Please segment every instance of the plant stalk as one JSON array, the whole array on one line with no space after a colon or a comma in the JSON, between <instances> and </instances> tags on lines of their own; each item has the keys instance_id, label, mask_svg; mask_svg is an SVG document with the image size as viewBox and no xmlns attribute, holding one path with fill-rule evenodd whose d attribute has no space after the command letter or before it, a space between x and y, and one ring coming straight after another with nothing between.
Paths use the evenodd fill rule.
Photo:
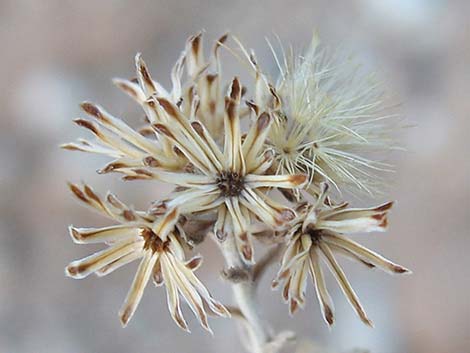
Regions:
<instances>
[{"instance_id":1,"label":"plant stalk","mask_svg":"<svg viewBox=\"0 0 470 353\"><path fill-rule=\"evenodd\" d=\"M243 272L248 274L248 278L240 281L232 281L232 287L235 300L247 323L246 328L248 332L250 343L250 348L252 353L263 353L263 348L270 340L270 336L267 329L267 326L260 317L258 309L259 306L256 299L256 284L253 280L253 267L245 264L238 252L236 246L234 236L229 236L220 245L228 268L237 271Z\"/></svg>"}]
</instances>

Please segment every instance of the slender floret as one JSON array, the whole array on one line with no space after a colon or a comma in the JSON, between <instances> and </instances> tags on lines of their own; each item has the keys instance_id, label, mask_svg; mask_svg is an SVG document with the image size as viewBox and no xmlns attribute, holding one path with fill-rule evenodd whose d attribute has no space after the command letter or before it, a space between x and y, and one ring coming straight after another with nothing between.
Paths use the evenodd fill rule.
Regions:
<instances>
[{"instance_id":1,"label":"slender floret","mask_svg":"<svg viewBox=\"0 0 470 353\"><path fill-rule=\"evenodd\" d=\"M344 294L358 315L365 324L372 326L372 322L367 316L356 294L352 288L345 274L334 255L336 253L363 264L370 268L376 268L392 274L402 274L411 273L407 269L388 260L376 253L347 238L344 234L349 234L361 232L385 231L387 226L387 215L392 206L392 201L373 208L349 208L347 203L333 205L327 196L327 185L322 183L320 195L315 204L303 203L298 206L299 217L295 219L289 232L289 238L280 269L273 283L274 288L284 282L283 297L289 304L289 308L291 315L300 307L304 306L308 274L311 276L325 321L331 326L334 321L334 307L326 286L324 274L321 267L321 260L327 263L328 267L335 277Z\"/></svg>"},{"instance_id":2,"label":"slender floret","mask_svg":"<svg viewBox=\"0 0 470 353\"><path fill-rule=\"evenodd\" d=\"M76 279L82 279L93 273L99 276L104 276L127 264L140 259L140 264L125 301L119 313L122 325L126 326L133 315L142 297L145 288L151 277L156 286L165 285L170 313L177 325L183 329L189 331L181 309L181 298L184 298L203 327L210 331L206 311L222 317L231 316L224 306L214 299L193 272L202 264L202 257L198 256L186 261L183 246L184 231L182 226L179 222L179 212L177 208L173 208L160 217L156 217L140 212L132 210L110 193L104 200L87 185L81 187L70 183L70 188L76 197L90 207L119 223L115 225L101 228L78 228L71 226L69 230L73 241L79 244L106 243L107 248L82 259L74 261L66 267L66 275Z\"/></svg>"}]
</instances>

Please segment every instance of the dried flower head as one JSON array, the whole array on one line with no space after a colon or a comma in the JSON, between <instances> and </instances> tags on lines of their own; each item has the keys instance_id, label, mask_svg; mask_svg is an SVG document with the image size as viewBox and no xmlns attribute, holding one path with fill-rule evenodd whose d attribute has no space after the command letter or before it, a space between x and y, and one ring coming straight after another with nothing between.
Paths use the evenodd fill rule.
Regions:
<instances>
[{"instance_id":1,"label":"dried flower head","mask_svg":"<svg viewBox=\"0 0 470 353\"><path fill-rule=\"evenodd\" d=\"M120 224L102 228L78 228L71 226L69 230L73 241L80 244L103 243L108 244L107 248L80 260L73 261L66 267L66 274L72 278L81 279L93 273L99 276L104 276L129 263L141 258L138 269L123 306L119 314L122 325L126 326L133 315L142 297L145 288L151 277L156 287L165 284L170 312L176 323L183 329L189 331L186 322L182 315L180 300L180 295L184 298L204 328L210 331L207 319L206 310L216 315L226 317L231 316L223 305L214 299L193 272L202 264L202 257L196 256L186 262L183 248L184 230L179 221L179 214L178 209L174 208L161 217L154 217L144 213L132 210L109 192L104 200L87 185L82 188L70 183L70 188L76 197L90 207Z\"/></svg>"},{"instance_id":2,"label":"dried flower head","mask_svg":"<svg viewBox=\"0 0 470 353\"><path fill-rule=\"evenodd\" d=\"M349 208L347 203L333 205L327 196L327 185L322 183L320 195L315 204L303 203L298 206L299 217L294 221L289 230L289 239L282 261L281 267L273 284L274 289L284 281L283 297L289 304L289 308L291 315L300 307L304 307L308 273L311 276L325 321L331 326L334 321L334 307L326 286L320 259L324 260L335 277L344 294L358 315L365 324L372 326L372 324L333 253L337 253L365 265L370 268L377 268L389 273L396 274L411 273L407 269L390 261L344 236L346 234L361 232L385 231L388 223L387 214L393 203L389 202L373 208Z\"/></svg>"},{"instance_id":3,"label":"dried flower head","mask_svg":"<svg viewBox=\"0 0 470 353\"><path fill-rule=\"evenodd\" d=\"M241 86L235 77L226 98L224 125L225 135L223 152L200 121L189 122L173 104L163 98L157 100L166 113L164 123L154 124L155 129L170 139L192 165L191 173L169 172L159 168L150 168L144 178L151 178L177 185L177 190L170 195L170 199L165 202L165 207L181 207L186 212L192 213L206 211L218 211L214 232L221 242L228 236L235 236L238 250L245 261L253 263L253 247L249 230L251 218L255 217L271 227L279 227L296 217L294 211L272 200L262 189L277 188L289 189L301 187L307 181L303 174L287 175L265 175L272 162L272 152L265 149L264 141L272 120L267 113L261 113L242 142L239 114L239 108L241 96ZM122 170L133 178L136 169Z\"/></svg>"},{"instance_id":4,"label":"dried flower head","mask_svg":"<svg viewBox=\"0 0 470 353\"><path fill-rule=\"evenodd\" d=\"M352 193L364 192L372 195L381 191L382 184L378 172L391 171L391 166L376 159L378 152L382 153L393 148L392 131L395 120L383 110L383 93L376 79L370 75L366 75L349 59L343 62L338 55L331 54L320 45L318 38L314 36L310 46L303 55L296 54L292 49L287 54L281 46L281 55L278 55L272 45L268 41L279 70L279 78L275 81L270 79L262 70L253 53L249 54L239 42L239 46L248 58L256 76L256 93L253 102L261 109L270 111L275 119L268 138L275 153L274 165L276 172L285 174L304 173L309 176L309 192L317 195L319 182L326 181L335 187L340 193L346 190Z\"/></svg>"},{"instance_id":5,"label":"dried flower head","mask_svg":"<svg viewBox=\"0 0 470 353\"><path fill-rule=\"evenodd\" d=\"M120 314L122 324L126 325L135 311L150 277L157 286L165 285L170 313L177 325L188 331L181 307L182 302L187 303L203 327L210 331L207 314L225 317L232 315L244 321L247 348L257 353L278 352L293 336L289 331L273 336L258 316L254 287L282 247L286 247L275 286L284 281L284 297L290 304L291 313L304 305L306 282L310 271L326 321L333 324L333 307L325 285L319 257L325 259L346 295L364 322L371 324L332 252L336 252L365 264L394 273L404 273L408 271L348 239L343 234L385 230L391 202L371 209L347 208L347 203L335 204L326 194L326 181L340 189L349 184L370 192L374 178L369 172L386 166L363 155L362 151L388 145L381 124L385 117L375 117L380 101L374 87L348 76L338 76L339 68L330 65L314 43L304 57L283 56L283 64L276 58L282 77L273 85L261 70L252 53L248 54L239 41L234 38L254 69L256 80L252 90L243 86L237 77L223 82L219 50L222 46L238 56L226 43L227 34L217 40L208 59L204 57L201 33L189 38L171 73L171 89L167 89L153 79L140 54L135 55L137 79L115 79L114 83L141 106L146 116L146 125L138 132L94 102L80 105L89 118L79 118L74 122L90 131L97 139L64 144L62 148L106 155L113 159L97 173L119 173L124 180L159 181L170 187L164 200L153 200L147 211L134 211L109 193L104 200L88 186L69 185L78 200L119 223L105 228L69 228L72 239L78 243L106 243L107 248L86 258L72 262L66 269L67 276L81 279L92 273L103 276L137 259L141 261L134 280ZM185 255L206 239L208 235L219 243L227 268L218 271L232 284L238 306L228 309L212 297L194 273L203 260L199 254L187 260ZM278 243L258 263L254 257L254 234L264 245ZM285 195L287 200L276 201L276 191ZM300 203L304 196L310 201Z\"/></svg>"}]
</instances>

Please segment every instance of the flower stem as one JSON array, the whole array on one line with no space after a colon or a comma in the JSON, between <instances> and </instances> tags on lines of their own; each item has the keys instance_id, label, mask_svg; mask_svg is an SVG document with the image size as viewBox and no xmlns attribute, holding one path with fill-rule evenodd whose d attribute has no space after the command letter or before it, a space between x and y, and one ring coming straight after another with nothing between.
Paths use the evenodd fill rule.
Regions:
<instances>
[{"instance_id":1,"label":"flower stem","mask_svg":"<svg viewBox=\"0 0 470 353\"><path fill-rule=\"evenodd\" d=\"M233 280L232 285L235 300L247 323L246 327L248 332L250 343L250 349L252 353L263 353L263 347L271 340L266 325L261 318L257 309L259 306L256 300L256 286L253 280L253 271L252 267L244 263L237 250L234 237L229 236L225 241L221 243L221 248L226 262L229 269L246 273L248 274L248 279L239 281Z\"/></svg>"}]
</instances>

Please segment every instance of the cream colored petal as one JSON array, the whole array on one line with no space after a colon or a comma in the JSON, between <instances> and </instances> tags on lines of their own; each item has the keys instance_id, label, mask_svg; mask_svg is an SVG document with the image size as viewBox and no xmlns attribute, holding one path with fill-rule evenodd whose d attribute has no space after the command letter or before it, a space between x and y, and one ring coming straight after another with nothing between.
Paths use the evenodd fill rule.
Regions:
<instances>
[{"instance_id":1,"label":"cream colored petal","mask_svg":"<svg viewBox=\"0 0 470 353\"><path fill-rule=\"evenodd\" d=\"M292 237L288 242L284 253L281 262L281 267L282 267L286 266L295 255L299 252L299 248L302 244L301 245L300 237L303 235L299 233L295 233Z\"/></svg>"},{"instance_id":2,"label":"cream colored petal","mask_svg":"<svg viewBox=\"0 0 470 353\"><path fill-rule=\"evenodd\" d=\"M200 90L193 87L195 86L191 86L187 93L188 97L187 98L188 100L181 110L184 115L192 122L199 119L197 118L202 115L201 108L201 95L204 96ZM208 123L207 119L199 120L204 124ZM198 88L201 84L201 80L198 81ZM202 100L203 100L208 97L203 97ZM189 109L184 106L188 105ZM183 103L185 103L183 97Z\"/></svg>"},{"instance_id":3,"label":"cream colored petal","mask_svg":"<svg viewBox=\"0 0 470 353\"><path fill-rule=\"evenodd\" d=\"M295 241L290 242L283 256L281 266L272 284L273 289L278 286L279 282L291 277L298 267L303 265L303 262L307 260L307 258L311 244L311 241L309 237L305 237L305 239L306 244L303 245L301 239L305 236L301 235L295 236Z\"/></svg>"},{"instance_id":4,"label":"cream colored petal","mask_svg":"<svg viewBox=\"0 0 470 353\"><path fill-rule=\"evenodd\" d=\"M308 273L307 261L301 261L295 269L291 277L289 292L289 311L292 316L300 308L298 307L303 307L305 302L305 291L307 283L306 281Z\"/></svg>"},{"instance_id":5,"label":"cream colored petal","mask_svg":"<svg viewBox=\"0 0 470 353\"><path fill-rule=\"evenodd\" d=\"M135 64L137 73L138 81L140 85L144 91L146 96L148 97L152 95L157 91L146 64L143 60L141 53L137 53L135 57Z\"/></svg>"},{"instance_id":6,"label":"cream colored petal","mask_svg":"<svg viewBox=\"0 0 470 353\"><path fill-rule=\"evenodd\" d=\"M375 219L371 217L360 218L347 220L338 221L319 219L316 224L317 229L325 229L340 233L344 233L349 234L361 232L371 232L375 231L380 232L386 232L387 221L386 217L379 220Z\"/></svg>"},{"instance_id":7,"label":"cream colored petal","mask_svg":"<svg viewBox=\"0 0 470 353\"><path fill-rule=\"evenodd\" d=\"M263 112L258 118L252 125L244 141L243 146L243 156L244 154L248 172L249 171L252 170L256 164L257 159L262 152L265 145L265 141L271 125L272 120L268 113Z\"/></svg>"},{"instance_id":8,"label":"cream colored petal","mask_svg":"<svg viewBox=\"0 0 470 353\"><path fill-rule=\"evenodd\" d=\"M292 221L296 218L296 214L294 210L288 207L284 206L285 205L276 201L265 193L260 190L262 189L254 189L253 191L259 198L263 199L266 204L277 213L277 226L283 226Z\"/></svg>"},{"instance_id":9,"label":"cream colored petal","mask_svg":"<svg viewBox=\"0 0 470 353\"><path fill-rule=\"evenodd\" d=\"M97 243L108 242L112 241L113 242L133 238L137 240L141 230L135 226L127 225L117 225L113 226L99 228L78 228L71 226L69 228L69 233L75 243L82 244Z\"/></svg>"},{"instance_id":10,"label":"cream colored petal","mask_svg":"<svg viewBox=\"0 0 470 353\"><path fill-rule=\"evenodd\" d=\"M105 276L113 272L121 267L134 261L142 257L143 255L141 251L134 251L120 258L101 268L96 271L95 274L100 277Z\"/></svg>"},{"instance_id":11,"label":"cream colored petal","mask_svg":"<svg viewBox=\"0 0 470 353\"><path fill-rule=\"evenodd\" d=\"M329 189L329 185L325 182L322 182L320 185L320 189L319 194L315 203L313 207L313 209L318 209L322 208L328 195L327 193Z\"/></svg>"},{"instance_id":12,"label":"cream colored petal","mask_svg":"<svg viewBox=\"0 0 470 353\"><path fill-rule=\"evenodd\" d=\"M225 203L231 217L238 251L244 260L248 263L253 263L254 259L254 250L251 237L251 234L248 233L248 225L247 220L244 216L241 210L238 198L230 198L226 199Z\"/></svg>"},{"instance_id":13,"label":"cream colored petal","mask_svg":"<svg viewBox=\"0 0 470 353\"><path fill-rule=\"evenodd\" d=\"M198 169L206 175L210 175L214 173L214 171L207 158L201 150L193 140L181 134L180 129L176 128L173 130L169 128L167 124L157 123L153 124L153 128L160 134L169 139L182 154Z\"/></svg>"},{"instance_id":14,"label":"cream colored petal","mask_svg":"<svg viewBox=\"0 0 470 353\"><path fill-rule=\"evenodd\" d=\"M239 199L243 205L264 222L271 226L278 227L295 218L295 212L289 208L283 206L275 202L265 195L250 188L244 188Z\"/></svg>"},{"instance_id":15,"label":"cream colored petal","mask_svg":"<svg viewBox=\"0 0 470 353\"><path fill-rule=\"evenodd\" d=\"M140 104L143 104L147 97L139 85L128 80L123 79L119 78L114 78L112 81L115 85L132 98L137 102Z\"/></svg>"},{"instance_id":16,"label":"cream colored petal","mask_svg":"<svg viewBox=\"0 0 470 353\"><path fill-rule=\"evenodd\" d=\"M109 204L114 208L122 211L129 208L128 207L128 206L123 203L117 196L109 191L108 191L106 195L106 200L108 204Z\"/></svg>"},{"instance_id":17,"label":"cream colored petal","mask_svg":"<svg viewBox=\"0 0 470 353\"><path fill-rule=\"evenodd\" d=\"M120 151L113 148L109 148L96 143L92 143L88 141L80 138L77 142L61 144L60 148L71 151L78 151L90 153L100 154L109 156L113 158L120 158L124 156L124 153Z\"/></svg>"},{"instance_id":18,"label":"cream colored petal","mask_svg":"<svg viewBox=\"0 0 470 353\"><path fill-rule=\"evenodd\" d=\"M174 228L178 220L179 216L179 208L172 208L167 211L165 215L158 220L152 227L153 232L158 235L159 238L163 241L165 241L169 233L174 230Z\"/></svg>"},{"instance_id":19,"label":"cream colored petal","mask_svg":"<svg viewBox=\"0 0 470 353\"><path fill-rule=\"evenodd\" d=\"M98 174L104 174L112 172L124 172L125 174L125 169L134 168L140 168L144 167L144 162L140 159L136 159L124 157L112 161L104 166L104 167L98 170L97 171Z\"/></svg>"},{"instance_id":20,"label":"cream colored petal","mask_svg":"<svg viewBox=\"0 0 470 353\"><path fill-rule=\"evenodd\" d=\"M302 228L302 232L307 232L308 229L312 227L315 229L317 228L318 216L318 211L315 207L311 206L308 204L306 204L304 209L302 211L305 215L303 218Z\"/></svg>"},{"instance_id":21,"label":"cream colored petal","mask_svg":"<svg viewBox=\"0 0 470 353\"><path fill-rule=\"evenodd\" d=\"M234 232L239 234L240 233L245 232L247 229L247 224L241 212L238 200L235 196L231 198L226 198L225 200L225 204L230 216L231 216L233 228Z\"/></svg>"},{"instance_id":22,"label":"cream colored petal","mask_svg":"<svg viewBox=\"0 0 470 353\"><path fill-rule=\"evenodd\" d=\"M254 148L253 154L256 156L261 150L265 142L266 137L272 122L271 116L267 112L263 112L253 123L250 127L242 146L244 155L247 156Z\"/></svg>"},{"instance_id":23,"label":"cream colored petal","mask_svg":"<svg viewBox=\"0 0 470 353\"><path fill-rule=\"evenodd\" d=\"M250 189L247 188L241 192L240 202L264 222L271 226L275 226L279 224L277 212L267 205L263 198L260 197Z\"/></svg>"},{"instance_id":24,"label":"cream colored petal","mask_svg":"<svg viewBox=\"0 0 470 353\"><path fill-rule=\"evenodd\" d=\"M214 139L207 130L203 124L199 121L194 121L190 123L192 127L208 146L208 149L213 156L210 157L219 172L223 170L223 164L222 162L225 158L217 144Z\"/></svg>"},{"instance_id":25,"label":"cream colored petal","mask_svg":"<svg viewBox=\"0 0 470 353\"><path fill-rule=\"evenodd\" d=\"M142 58L141 53L137 53L135 57L135 64L137 73L137 77L140 85L144 91L147 97L149 97L155 94L162 96L168 97L169 95L167 91L157 82L153 81L151 77L148 69L145 63Z\"/></svg>"},{"instance_id":26,"label":"cream colored petal","mask_svg":"<svg viewBox=\"0 0 470 353\"><path fill-rule=\"evenodd\" d=\"M204 61L202 42L202 32L192 36L188 40L186 46L186 59L188 75L194 80L207 66Z\"/></svg>"},{"instance_id":27,"label":"cream colored petal","mask_svg":"<svg viewBox=\"0 0 470 353\"><path fill-rule=\"evenodd\" d=\"M174 275L171 270L171 264L169 260L165 254L163 254L160 261L163 279L166 286L167 296L167 301L170 314L177 325L185 331L190 332L188 328L187 324L182 314L180 302L179 295Z\"/></svg>"},{"instance_id":28,"label":"cream colored petal","mask_svg":"<svg viewBox=\"0 0 470 353\"><path fill-rule=\"evenodd\" d=\"M202 266L203 259L201 255L197 255L192 258L184 263L184 264L189 270L194 271L195 271L200 268L201 264Z\"/></svg>"},{"instance_id":29,"label":"cream colored petal","mask_svg":"<svg viewBox=\"0 0 470 353\"><path fill-rule=\"evenodd\" d=\"M121 168L117 170L118 172L123 174L122 179L126 181L141 180L148 180L157 179L155 175L151 170L150 168L146 167L142 167L138 168Z\"/></svg>"},{"instance_id":30,"label":"cream colored petal","mask_svg":"<svg viewBox=\"0 0 470 353\"><path fill-rule=\"evenodd\" d=\"M193 121L191 124L191 128L194 133L199 137L195 140L199 142L204 154L206 155L210 162L212 167L212 171L222 172L224 168L223 167L223 163L224 157L219 148L215 142L201 122Z\"/></svg>"},{"instance_id":31,"label":"cream colored petal","mask_svg":"<svg viewBox=\"0 0 470 353\"><path fill-rule=\"evenodd\" d=\"M172 91L171 94L173 101L177 102L182 96L182 83L181 83L184 66L186 57L186 53L183 51L178 59L175 64L171 72Z\"/></svg>"},{"instance_id":32,"label":"cream colored petal","mask_svg":"<svg viewBox=\"0 0 470 353\"><path fill-rule=\"evenodd\" d=\"M82 259L71 262L66 268L65 272L67 276L77 279L81 279L86 277L97 270L130 253L137 250L141 243L134 240L117 243L103 250Z\"/></svg>"},{"instance_id":33,"label":"cream colored petal","mask_svg":"<svg viewBox=\"0 0 470 353\"><path fill-rule=\"evenodd\" d=\"M332 214L330 214L325 218L320 219L317 225L320 228L330 229L337 232L344 233L367 232L378 231L382 232L386 230L388 224L387 215L388 210L391 208L393 203L390 202L377 207L368 209L348 209L340 210Z\"/></svg>"},{"instance_id":34,"label":"cream colored petal","mask_svg":"<svg viewBox=\"0 0 470 353\"><path fill-rule=\"evenodd\" d=\"M113 211L109 206L90 186L85 184L81 187L77 185L72 183L68 183L68 186L76 198L83 202L85 205L114 220L119 219L119 215L113 212Z\"/></svg>"},{"instance_id":35,"label":"cream colored petal","mask_svg":"<svg viewBox=\"0 0 470 353\"><path fill-rule=\"evenodd\" d=\"M229 233L229 230L225 223L229 221L225 219L230 217L227 216L227 209L224 202L224 204L218 207L218 211L217 219L214 226L214 234L219 242L224 241L227 237Z\"/></svg>"},{"instance_id":36,"label":"cream colored petal","mask_svg":"<svg viewBox=\"0 0 470 353\"><path fill-rule=\"evenodd\" d=\"M358 315L365 324L372 327L373 326L372 321L368 318L366 313L361 304L356 294L350 284L344 272L335 259L333 254L328 246L324 242L320 242L319 246L326 259L329 266L332 272L336 276L337 281L346 297Z\"/></svg>"},{"instance_id":37,"label":"cream colored petal","mask_svg":"<svg viewBox=\"0 0 470 353\"><path fill-rule=\"evenodd\" d=\"M164 110L161 108L157 101L155 96L150 96L152 97L147 97L147 99L143 102L142 107L147 118L151 125L160 122L162 122L163 117L165 114Z\"/></svg>"},{"instance_id":38,"label":"cream colored petal","mask_svg":"<svg viewBox=\"0 0 470 353\"><path fill-rule=\"evenodd\" d=\"M215 43L213 49L213 54L216 64L216 72L220 74L221 73L222 73L220 57L219 52L220 47L224 46L224 44L227 40L230 34L226 33L220 37Z\"/></svg>"},{"instance_id":39,"label":"cream colored petal","mask_svg":"<svg viewBox=\"0 0 470 353\"><path fill-rule=\"evenodd\" d=\"M185 213L200 212L210 210L216 208L224 202L224 198L220 197L220 192L216 189L207 191L205 190L189 190L185 191L175 194L173 199L168 202L168 207L176 206L180 208L181 212Z\"/></svg>"},{"instance_id":40,"label":"cream colored petal","mask_svg":"<svg viewBox=\"0 0 470 353\"><path fill-rule=\"evenodd\" d=\"M251 163L251 167L249 169L247 166L247 172L250 174L265 174L267 170L271 167L274 161L274 151L271 149L267 149L262 155L258 157Z\"/></svg>"},{"instance_id":41,"label":"cream colored petal","mask_svg":"<svg viewBox=\"0 0 470 353\"><path fill-rule=\"evenodd\" d=\"M128 208L124 209L117 209L107 200L102 199L90 186L85 184L81 188L77 185L72 183L68 183L69 188L73 192L74 196L84 203L86 205L91 208L112 219L121 222L126 222L128 223L133 222L134 226L138 226L137 222L142 223L146 223L146 220L137 213Z\"/></svg>"},{"instance_id":42,"label":"cream colored petal","mask_svg":"<svg viewBox=\"0 0 470 353\"><path fill-rule=\"evenodd\" d=\"M271 288L273 289L277 289L281 283L283 281L291 275L290 269L286 266L291 263L290 262L297 252L295 250L296 246L297 248L297 243L292 242L288 246L288 247L284 253L281 261L281 265L276 275L272 281L271 284Z\"/></svg>"},{"instance_id":43,"label":"cream colored petal","mask_svg":"<svg viewBox=\"0 0 470 353\"><path fill-rule=\"evenodd\" d=\"M317 247L312 247L310 250L310 259L309 263L310 267L310 272L314 282L314 285L317 297L319 301L323 317L326 323L331 326L334 322L334 305L330 295L327 289L325 280L324 276L317 251Z\"/></svg>"},{"instance_id":44,"label":"cream colored petal","mask_svg":"<svg viewBox=\"0 0 470 353\"><path fill-rule=\"evenodd\" d=\"M307 285L307 279L309 272L309 268L308 261L305 261L302 266L301 275L299 276L298 289L297 288L299 295L300 301L299 303L303 309L305 303L305 297Z\"/></svg>"},{"instance_id":45,"label":"cream colored petal","mask_svg":"<svg viewBox=\"0 0 470 353\"><path fill-rule=\"evenodd\" d=\"M328 245L333 252L333 253L338 254L338 253L352 261L361 263L367 267L371 269L376 268L376 265L366 260L365 260L349 250L343 248L336 245L331 242L330 242L325 239L323 239L324 241L328 243Z\"/></svg>"},{"instance_id":46,"label":"cream colored petal","mask_svg":"<svg viewBox=\"0 0 470 353\"><path fill-rule=\"evenodd\" d=\"M158 156L160 152L160 149L154 141L146 138L130 127L120 119L113 116L100 106L87 102L81 103L81 108L88 114L94 117L99 123L112 131L127 142L152 155Z\"/></svg>"},{"instance_id":47,"label":"cream colored petal","mask_svg":"<svg viewBox=\"0 0 470 353\"><path fill-rule=\"evenodd\" d=\"M412 272L400 265L394 263L380 255L353 241L345 237L338 234L328 233L325 234L324 239L327 243L333 244L345 250L350 252L358 257L364 261L370 263L374 265L378 268L386 272L393 274L408 274Z\"/></svg>"},{"instance_id":48,"label":"cream colored petal","mask_svg":"<svg viewBox=\"0 0 470 353\"><path fill-rule=\"evenodd\" d=\"M212 333L212 331L209 326L208 323L207 315L204 309L202 300L198 292L191 284L187 277L188 273L192 274L192 272L184 267L180 267L177 263L179 261L170 254L165 254L168 260L172 267L169 271L172 271L172 274L179 291L182 295L190 307L196 317L199 321L202 326L208 331Z\"/></svg>"},{"instance_id":49,"label":"cream colored petal","mask_svg":"<svg viewBox=\"0 0 470 353\"><path fill-rule=\"evenodd\" d=\"M282 291L282 297L285 303L289 303L290 296L291 280L291 276L289 276L285 282Z\"/></svg>"},{"instance_id":50,"label":"cream colored petal","mask_svg":"<svg viewBox=\"0 0 470 353\"><path fill-rule=\"evenodd\" d=\"M163 182L180 186L198 189L205 190L210 190L214 189L215 180L214 177L198 174L185 173L179 172L168 172L162 169L155 168L150 170L154 175L156 179Z\"/></svg>"},{"instance_id":51,"label":"cream colored petal","mask_svg":"<svg viewBox=\"0 0 470 353\"><path fill-rule=\"evenodd\" d=\"M143 295L143 293L152 273L153 268L159 256L147 250L140 264L130 289L125 300L123 305L119 313L121 324L125 327L128 323L132 317Z\"/></svg>"},{"instance_id":52,"label":"cream colored petal","mask_svg":"<svg viewBox=\"0 0 470 353\"><path fill-rule=\"evenodd\" d=\"M216 152L212 151L211 148L194 129L187 118L183 116L179 109L169 101L163 98L157 98L159 104L165 111L168 118L163 130L159 127L159 131L163 133L174 140L174 142L182 146L182 151L185 153L189 153L196 157L203 164L204 168L213 172L220 171L217 168L221 161L217 160Z\"/></svg>"},{"instance_id":53,"label":"cream colored petal","mask_svg":"<svg viewBox=\"0 0 470 353\"><path fill-rule=\"evenodd\" d=\"M192 273L188 274L187 278L196 289L199 293L203 301L211 310L215 314L222 317L229 317L231 316L228 310L218 301L214 299L207 289L196 276Z\"/></svg>"},{"instance_id":54,"label":"cream colored petal","mask_svg":"<svg viewBox=\"0 0 470 353\"><path fill-rule=\"evenodd\" d=\"M169 241L170 239L169 247L171 254L175 257L180 261L184 262L185 260L185 254L184 245L182 239L173 232L171 232L168 236Z\"/></svg>"},{"instance_id":55,"label":"cream colored petal","mask_svg":"<svg viewBox=\"0 0 470 353\"><path fill-rule=\"evenodd\" d=\"M243 175L245 172L245 163L241 147L241 135L239 113L239 108L241 92L241 87L237 78L234 78L231 84L229 93L230 97L226 97L225 114L224 119L225 141L224 146L225 168L231 171L239 173Z\"/></svg>"},{"instance_id":56,"label":"cream colored petal","mask_svg":"<svg viewBox=\"0 0 470 353\"><path fill-rule=\"evenodd\" d=\"M214 137L220 134L223 123L223 119L222 115L224 102L220 88L220 79L219 75L210 73L203 76L197 81L197 94L200 99L197 114L194 115L197 119L203 123Z\"/></svg>"},{"instance_id":57,"label":"cream colored petal","mask_svg":"<svg viewBox=\"0 0 470 353\"><path fill-rule=\"evenodd\" d=\"M310 246L305 247L303 246L299 246L299 247L296 254L290 260L290 261L283 266L284 270L291 270L307 259L311 244L311 240L310 242Z\"/></svg>"},{"instance_id":58,"label":"cream colored petal","mask_svg":"<svg viewBox=\"0 0 470 353\"><path fill-rule=\"evenodd\" d=\"M141 159L146 155L143 151L131 145L124 140L116 136L115 134L93 122L85 119L75 119L74 122L79 126L87 129L93 133L99 140L102 144L117 151L116 155L121 156L125 156L136 159Z\"/></svg>"},{"instance_id":59,"label":"cream colored petal","mask_svg":"<svg viewBox=\"0 0 470 353\"><path fill-rule=\"evenodd\" d=\"M187 265L179 261L175 261L175 265L179 268L181 272L189 282L189 283L198 293L203 303L214 313L219 316L224 317L230 317L230 314L226 308L219 302L214 299L211 295L207 289L197 277L194 273L194 269L190 269Z\"/></svg>"},{"instance_id":60,"label":"cream colored petal","mask_svg":"<svg viewBox=\"0 0 470 353\"><path fill-rule=\"evenodd\" d=\"M307 176L303 174L289 175L258 175L250 174L245 177L245 181L251 188L255 188L270 187L291 189L292 188L299 188L303 186L307 181Z\"/></svg>"},{"instance_id":61,"label":"cream colored petal","mask_svg":"<svg viewBox=\"0 0 470 353\"><path fill-rule=\"evenodd\" d=\"M157 261L154 267L152 275L153 282L156 287L159 287L163 285L164 284L164 280L161 267L161 261Z\"/></svg>"}]
</instances>

